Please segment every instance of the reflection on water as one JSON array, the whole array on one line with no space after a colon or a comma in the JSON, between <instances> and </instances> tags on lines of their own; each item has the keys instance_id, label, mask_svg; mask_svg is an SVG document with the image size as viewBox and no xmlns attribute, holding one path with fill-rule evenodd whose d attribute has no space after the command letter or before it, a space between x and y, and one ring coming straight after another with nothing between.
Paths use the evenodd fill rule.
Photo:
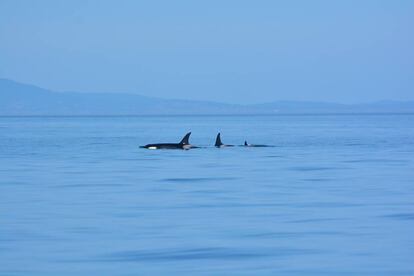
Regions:
<instances>
[{"instance_id":1,"label":"reflection on water","mask_svg":"<svg viewBox=\"0 0 414 276\"><path fill-rule=\"evenodd\" d=\"M379 275L414 274L414 139L414 115L323 115L314 116L297 115L292 116L132 117L50 117L0 118L0 275L92 275L183 274L224 275L235 274L258 275L280 274L285 275ZM137 147L148 143L175 141L190 129L193 133L191 143L204 147L187 151L150 151ZM219 130L228 144L242 144L246 139L253 144L269 144L277 147L261 148L236 147L219 149L213 147L215 135Z\"/></svg>"}]
</instances>

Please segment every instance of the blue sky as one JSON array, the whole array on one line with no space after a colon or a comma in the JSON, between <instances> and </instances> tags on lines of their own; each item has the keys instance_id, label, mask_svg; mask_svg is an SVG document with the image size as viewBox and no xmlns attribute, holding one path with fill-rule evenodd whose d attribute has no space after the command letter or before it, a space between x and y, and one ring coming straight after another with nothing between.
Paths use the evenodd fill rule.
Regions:
<instances>
[{"instance_id":1,"label":"blue sky","mask_svg":"<svg viewBox=\"0 0 414 276\"><path fill-rule=\"evenodd\" d=\"M328 101L350 103L383 100L414 100L414 1L327 1L72 1L38 1L0 0L0 76L52 89L91 92L125 92L167 98L178 98L243 103L254 103L281 100Z\"/></svg>"}]
</instances>

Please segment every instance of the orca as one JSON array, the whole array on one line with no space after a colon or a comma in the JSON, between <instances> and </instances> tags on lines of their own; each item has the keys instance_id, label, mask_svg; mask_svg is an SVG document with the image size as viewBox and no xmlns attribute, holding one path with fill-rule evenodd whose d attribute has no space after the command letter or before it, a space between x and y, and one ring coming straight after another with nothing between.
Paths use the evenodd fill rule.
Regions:
<instances>
[{"instance_id":1,"label":"orca","mask_svg":"<svg viewBox=\"0 0 414 276\"><path fill-rule=\"evenodd\" d=\"M273 146L265 145L255 144L251 144L247 143L247 142L246 140L242 146L249 147L271 147Z\"/></svg>"},{"instance_id":2,"label":"orca","mask_svg":"<svg viewBox=\"0 0 414 276\"><path fill-rule=\"evenodd\" d=\"M144 146L140 146L140 148L153 149L182 149L187 150L191 148L197 148L189 143L189 138L191 134L191 132L190 132L186 134L179 143L164 143L148 144Z\"/></svg>"},{"instance_id":3,"label":"orca","mask_svg":"<svg viewBox=\"0 0 414 276\"><path fill-rule=\"evenodd\" d=\"M218 133L216 138L215 147L219 148L226 147L232 147L235 145L227 145L222 143L220 133Z\"/></svg>"}]
</instances>

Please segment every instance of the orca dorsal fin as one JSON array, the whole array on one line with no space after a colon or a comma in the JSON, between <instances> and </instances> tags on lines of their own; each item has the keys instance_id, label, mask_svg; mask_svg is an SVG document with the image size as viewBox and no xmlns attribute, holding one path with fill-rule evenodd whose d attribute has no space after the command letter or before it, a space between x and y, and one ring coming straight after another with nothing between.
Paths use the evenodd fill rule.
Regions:
<instances>
[{"instance_id":1,"label":"orca dorsal fin","mask_svg":"<svg viewBox=\"0 0 414 276\"><path fill-rule=\"evenodd\" d=\"M222 142L221 140L220 133L218 133L216 139L215 146L217 147L219 147L224 144Z\"/></svg>"},{"instance_id":2,"label":"orca dorsal fin","mask_svg":"<svg viewBox=\"0 0 414 276\"><path fill-rule=\"evenodd\" d=\"M244 146L248 146L248 144L246 140L244 143Z\"/></svg>"},{"instance_id":3,"label":"orca dorsal fin","mask_svg":"<svg viewBox=\"0 0 414 276\"><path fill-rule=\"evenodd\" d=\"M191 132L188 133L184 136L180 142L180 144L187 145L189 144L189 138L191 134Z\"/></svg>"}]
</instances>

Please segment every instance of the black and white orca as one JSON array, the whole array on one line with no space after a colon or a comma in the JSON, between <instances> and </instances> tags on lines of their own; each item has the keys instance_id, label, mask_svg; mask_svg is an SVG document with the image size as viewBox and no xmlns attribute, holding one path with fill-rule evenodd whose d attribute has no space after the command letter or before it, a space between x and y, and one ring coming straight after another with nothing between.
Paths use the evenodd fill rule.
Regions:
<instances>
[{"instance_id":1,"label":"black and white orca","mask_svg":"<svg viewBox=\"0 0 414 276\"><path fill-rule=\"evenodd\" d=\"M243 146L248 147L273 147L268 145L254 144L250 144L246 142L248 141L245 141Z\"/></svg>"},{"instance_id":2,"label":"black and white orca","mask_svg":"<svg viewBox=\"0 0 414 276\"><path fill-rule=\"evenodd\" d=\"M141 148L152 149L182 149L187 150L191 148L197 148L189 143L189 138L191 134L191 132L188 132L179 143L162 143L152 144L148 144L144 146L141 146Z\"/></svg>"},{"instance_id":3,"label":"black and white orca","mask_svg":"<svg viewBox=\"0 0 414 276\"><path fill-rule=\"evenodd\" d=\"M215 147L219 148L226 147L232 147L235 145L230 145L224 144L222 143L220 133L218 133L216 138Z\"/></svg>"}]
</instances>

